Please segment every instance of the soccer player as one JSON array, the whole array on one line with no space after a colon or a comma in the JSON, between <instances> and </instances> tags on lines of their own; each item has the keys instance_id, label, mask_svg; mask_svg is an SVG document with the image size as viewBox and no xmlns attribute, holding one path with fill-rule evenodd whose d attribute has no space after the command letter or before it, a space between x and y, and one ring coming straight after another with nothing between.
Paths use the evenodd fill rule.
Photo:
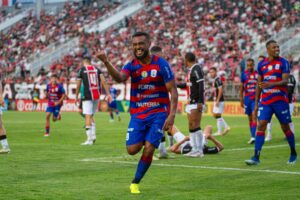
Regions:
<instances>
[{"instance_id":1,"label":"soccer player","mask_svg":"<svg viewBox=\"0 0 300 200\"><path fill-rule=\"evenodd\" d=\"M61 119L60 109L61 109L63 102L64 99L66 95L65 96L65 91L62 84L59 84L57 79L57 75L56 74L52 74L51 77L50 83L48 84L46 89L46 93L48 100L48 105L46 109L46 116L45 131L44 136L47 137L49 136L50 132L50 121L51 115L53 115L52 118L53 122L57 122L56 121Z\"/></svg>"},{"instance_id":2,"label":"soccer player","mask_svg":"<svg viewBox=\"0 0 300 200\"><path fill-rule=\"evenodd\" d=\"M10 152L10 150L9 145L7 140L6 131L4 127L2 117L3 113L1 107L0 109L0 142L2 146L2 149L0 149L0 154L6 154ZM2 84L0 81L0 106L4 106L3 93Z\"/></svg>"},{"instance_id":3,"label":"soccer player","mask_svg":"<svg viewBox=\"0 0 300 200\"><path fill-rule=\"evenodd\" d=\"M32 96L32 101L33 105L32 110L35 111L39 102L39 96L38 89L36 88L34 88Z\"/></svg>"},{"instance_id":4,"label":"soccer player","mask_svg":"<svg viewBox=\"0 0 300 200\"><path fill-rule=\"evenodd\" d=\"M248 115L251 137L249 141L247 142L252 145L255 141L256 127L257 126L256 121L257 121L256 116L254 111L255 103L255 94L257 81L257 77L258 75L256 70L254 70L254 61L252 58L248 58L250 59L247 59L247 70L243 71L241 75L240 97L240 103L241 107L245 109L245 114Z\"/></svg>"},{"instance_id":5,"label":"soccer player","mask_svg":"<svg viewBox=\"0 0 300 200\"><path fill-rule=\"evenodd\" d=\"M130 111L131 117L126 138L127 152L131 155L136 155L143 147L143 152L140 160L138 164L135 176L130 186L130 190L132 194L136 194L140 193L139 184L141 180L147 171L151 164L154 152L159 145L160 141L163 136L164 130L167 130L173 126L178 100L178 96L177 89L175 85L174 75L167 61L160 57L150 54L149 50L151 42L149 34L144 32L137 32L132 35L132 45L133 53L135 58L124 66L121 71L112 66L107 57L105 51L99 51L98 58L103 62L111 76L118 82L124 82L131 76L131 84ZM169 92L172 96L170 101Z\"/></svg>"},{"instance_id":6,"label":"soccer player","mask_svg":"<svg viewBox=\"0 0 300 200\"><path fill-rule=\"evenodd\" d=\"M184 155L192 151L192 146L190 141L190 137L186 136L182 133L180 131L176 126L172 126L174 127L169 131L167 132L172 135L173 135L177 143L173 145L169 148L171 152L178 154L184 154ZM218 153L224 149L224 147L222 143L212 136L212 127L211 125L207 125L204 129L202 142L203 142L203 153L206 154L214 154ZM208 144L208 140L212 141L213 142L215 146L213 147L209 147Z\"/></svg>"},{"instance_id":7,"label":"soccer player","mask_svg":"<svg viewBox=\"0 0 300 200\"><path fill-rule=\"evenodd\" d=\"M177 87L182 88L186 88L188 97L188 104L186 107L190 137L190 141L193 149L185 156L196 157L204 157L203 150L203 141L202 143L203 138L202 134L201 125L202 110L204 102L204 74L202 69L200 65L196 63L196 58L194 54L190 52L185 54L185 64L188 68L188 72L186 78L186 82L183 84L178 84Z\"/></svg>"},{"instance_id":8,"label":"soccer player","mask_svg":"<svg viewBox=\"0 0 300 200\"><path fill-rule=\"evenodd\" d=\"M222 115L224 107L223 85L222 81L221 81L220 77L217 76L217 70L215 67L211 67L209 71L210 76L213 80L213 86L214 100L213 111L213 115L217 120L217 126L218 132L215 134L224 136L225 135L229 132L230 128L226 122L222 117ZM224 126L224 130L222 133L222 129Z\"/></svg>"},{"instance_id":9,"label":"soccer player","mask_svg":"<svg viewBox=\"0 0 300 200\"><path fill-rule=\"evenodd\" d=\"M260 163L259 157L264 143L265 136L265 132L267 124L271 119L274 113L281 125L282 130L285 135L291 150L290 157L287 163L290 164L294 164L297 159L297 155L295 147L295 141L294 134L291 130L289 124L291 121L291 117L288 102L288 87L287 87L290 70L290 66L287 60L279 56L280 51L279 46L275 40L271 40L266 43L266 47L268 55L268 57L261 61L258 65L257 72L258 70L258 82L256 90L255 111L258 115L258 124L255 141L254 156L249 160L245 161L247 165L256 165Z\"/></svg>"},{"instance_id":10,"label":"soccer player","mask_svg":"<svg viewBox=\"0 0 300 200\"><path fill-rule=\"evenodd\" d=\"M289 108L291 116L292 118L294 111L294 106L295 98L294 94L296 86L296 81L294 76L292 75L294 74L290 74L288 80L288 96ZM293 122L290 122L289 125L292 132L295 133L294 124Z\"/></svg>"},{"instance_id":11,"label":"soccer player","mask_svg":"<svg viewBox=\"0 0 300 200\"><path fill-rule=\"evenodd\" d=\"M116 100L117 94L117 89L115 88L114 87L112 83L111 82L109 91L112 98L111 104L110 102L108 105L109 108L108 108L110 116L110 122L114 122L114 118L113 111L115 112L118 118L118 121L121 121L121 116L120 118L119 112L117 108L117 104Z\"/></svg>"},{"instance_id":12,"label":"soccer player","mask_svg":"<svg viewBox=\"0 0 300 200\"><path fill-rule=\"evenodd\" d=\"M111 97L109 93L109 88L103 75L101 71L97 68L91 64L91 57L87 54L83 56L82 62L83 66L80 70L78 74L78 78L76 92L76 102L78 102L78 95L80 91L81 86L83 83L83 98L81 99L82 103L82 113L85 117L85 126L86 130L87 140L80 145L93 145L96 140L96 125L95 121L93 117L97 110L101 93L101 85L103 86L107 95L106 98L110 104L111 100Z\"/></svg>"}]
</instances>

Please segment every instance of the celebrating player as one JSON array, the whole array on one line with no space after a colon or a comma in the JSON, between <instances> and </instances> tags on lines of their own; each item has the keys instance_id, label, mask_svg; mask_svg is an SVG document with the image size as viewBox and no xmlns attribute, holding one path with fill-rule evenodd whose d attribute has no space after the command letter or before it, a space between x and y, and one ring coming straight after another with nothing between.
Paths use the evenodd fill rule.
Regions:
<instances>
[{"instance_id":1,"label":"celebrating player","mask_svg":"<svg viewBox=\"0 0 300 200\"><path fill-rule=\"evenodd\" d=\"M59 84L57 79L57 75L56 74L52 74L50 82L51 81L47 86L46 90L46 94L48 99L48 105L46 111L46 116L45 131L44 136L47 137L49 136L50 132L50 119L52 114L53 114L52 118L53 122L54 122L61 119L60 109L61 109L63 102L64 99L66 95L65 96L65 91L62 84Z\"/></svg>"},{"instance_id":2,"label":"celebrating player","mask_svg":"<svg viewBox=\"0 0 300 200\"><path fill-rule=\"evenodd\" d=\"M172 135L175 139L176 140L176 144L175 144L170 147L170 151L174 153L181 154L186 154L192 151L192 147L190 139L190 137L186 136L182 133L179 130L176 126L173 126L173 128L168 133ZM223 150L224 146L217 139L212 136L212 126L208 125L204 128L204 129L202 137L203 137L202 142L202 149L204 154L215 154ZM212 141L213 142L215 146L211 147L207 146L208 144L208 140Z\"/></svg>"},{"instance_id":3,"label":"celebrating player","mask_svg":"<svg viewBox=\"0 0 300 200\"><path fill-rule=\"evenodd\" d=\"M188 104L186 107L186 111L187 113L190 136L190 140L192 147L192 151L185 155L192 157L203 157L203 141L202 143L203 138L202 134L201 125L202 109L204 102L204 74L200 65L196 63L196 58L194 54L189 52L185 54L185 65L189 68L188 73L186 79L186 83L182 84L178 84L177 87L183 88L187 89L188 100Z\"/></svg>"},{"instance_id":4,"label":"celebrating player","mask_svg":"<svg viewBox=\"0 0 300 200\"><path fill-rule=\"evenodd\" d=\"M83 56L82 62L83 66L80 70L78 74L78 78L76 92L76 102L78 102L78 95L83 82L83 98L81 99L82 103L82 108L83 112L82 113L85 117L85 121L87 140L81 145L93 145L96 140L96 124L93 116L96 112L98 107L100 96L101 85L103 86L107 94L106 99L111 103L111 97L109 94L109 88L103 75L100 70L91 64L91 57L87 54Z\"/></svg>"},{"instance_id":5,"label":"celebrating player","mask_svg":"<svg viewBox=\"0 0 300 200\"><path fill-rule=\"evenodd\" d=\"M294 134L291 130L289 124L291 121L291 117L289 109L288 100L288 89L287 87L290 70L290 66L287 60L279 56L280 51L279 46L276 41L271 40L266 43L266 47L268 55L268 57L261 61L258 65L258 83L256 91L255 112L258 113L258 124L255 141L255 147L254 156L249 160L245 161L247 165L256 165L260 163L259 159L261 150L264 143L265 136L265 132L267 124L271 119L273 114L275 114L281 125L282 130L285 135L291 150L290 157L287 163L290 164L294 164L297 159L297 155L295 147L295 141Z\"/></svg>"},{"instance_id":6,"label":"celebrating player","mask_svg":"<svg viewBox=\"0 0 300 200\"><path fill-rule=\"evenodd\" d=\"M249 144L253 144L255 140L256 126L256 120L257 122L256 116L254 111L255 103L255 95L257 80L257 71L254 70L254 60L250 57L247 61L247 70L243 71L241 75L240 97L240 104L242 108L244 108L245 112L248 116L251 136L250 140L248 142Z\"/></svg>"},{"instance_id":7,"label":"celebrating player","mask_svg":"<svg viewBox=\"0 0 300 200\"><path fill-rule=\"evenodd\" d=\"M121 118L119 112L117 108L117 104L116 100L117 96L117 89L112 85L114 84L110 83L110 87L109 91L112 98L112 99L111 103L108 104L109 108L108 109L110 116L110 122L113 122L114 120L113 110L115 112L118 118L118 121L121 121Z\"/></svg>"},{"instance_id":8,"label":"celebrating player","mask_svg":"<svg viewBox=\"0 0 300 200\"><path fill-rule=\"evenodd\" d=\"M0 142L2 146L2 149L0 149L0 154L6 154L10 152L10 150L9 145L7 140L6 131L3 124L2 115L3 113L1 107L0 109ZM4 106L3 93L2 84L0 81L0 106Z\"/></svg>"},{"instance_id":9,"label":"celebrating player","mask_svg":"<svg viewBox=\"0 0 300 200\"><path fill-rule=\"evenodd\" d=\"M210 76L213 80L214 101L213 110L213 115L217 120L217 127L218 131L216 135L225 135L229 132L230 128L221 115L222 115L224 107L223 85L223 84L221 80L217 75L217 69L214 67L213 67L209 69ZM224 126L224 130L222 133L222 129Z\"/></svg>"},{"instance_id":10,"label":"celebrating player","mask_svg":"<svg viewBox=\"0 0 300 200\"><path fill-rule=\"evenodd\" d=\"M172 127L174 122L178 99L178 95L174 79L174 75L167 61L160 57L150 54L149 49L151 43L149 34L142 32L138 32L132 35L132 47L135 58L124 66L121 71L119 71L111 65L104 51L99 52L98 57L104 64L113 78L118 82L126 81L131 76L131 86L130 109L131 119L129 124L126 138L127 152L131 155L135 155L144 147L142 155L137 167L135 176L130 186L131 193L136 194L140 193L138 185L150 166L152 161L153 155L155 150L158 146L163 135L163 130L167 130ZM171 106L170 103L169 92L171 95Z\"/></svg>"}]
</instances>

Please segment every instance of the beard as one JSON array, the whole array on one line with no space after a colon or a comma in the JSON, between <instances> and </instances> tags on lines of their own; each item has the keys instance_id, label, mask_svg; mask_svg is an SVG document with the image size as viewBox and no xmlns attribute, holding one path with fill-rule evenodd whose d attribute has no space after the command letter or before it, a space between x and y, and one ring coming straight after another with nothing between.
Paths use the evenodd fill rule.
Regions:
<instances>
[{"instance_id":1,"label":"beard","mask_svg":"<svg viewBox=\"0 0 300 200\"><path fill-rule=\"evenodd\" d=\"M136 59L141 60L145 58L149 55L149 50L148 49L146 50L142 50L144 51L142 55L137 55L135 50L134 52L134 57L135 55Z\"/></svg>"}]
</instances>

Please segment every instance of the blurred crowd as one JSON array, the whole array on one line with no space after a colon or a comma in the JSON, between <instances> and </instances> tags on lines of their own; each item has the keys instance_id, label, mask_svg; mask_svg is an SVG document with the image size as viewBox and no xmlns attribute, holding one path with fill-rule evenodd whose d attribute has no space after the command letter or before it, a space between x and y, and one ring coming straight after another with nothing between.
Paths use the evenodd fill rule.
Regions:
<instances>
[{"instance_id":1,"label":"blurred crowd","mask_svg":"<svg viewBox=\"0 0 300 200\"><path fill-rule=\"evenodd\" d=\"M166 58L172 67L178 81L184 80L186 69L183 62L183 56L186 52L190 51L195 53L205 72L211 67L217 67L224 80L238 82L240 70L243 66L242 60L253 50L256 45L263 43L275 34L299 23L300 19L300 3L296 0L266 0L262 1L252 0L215 0L169 0L159 1L153 4L152 0L147 0L145 8L131 17L126 17L122 26L115 26L109 29L104 33L85 33L82 29L82 25L92 22L109 10L115 7L109 6L101 8L92 6L81 8L75 4L66 4L64 10L57 15L42 13L40 23L32 16L17 24L7 33L0 35L0 60L1 70L14 71L17 66L21 68L22 78L29 82L43 82L47 73L44 67L37 77L32 78L27 72L31 66L26 67L27 58L32 54L41 50L52 43L58 42L62 43L68 39L76 36L80 36L80 46L68 55L52 64L49 73L59 73L62 82L75 82L77 72L81 66L81 54L88 53L95 57L96 52L100 49L105 49L113 65L120 68L133 57L130 47L130 35L136 31L144 31L149 32L152 38L152 44L162 46ZM300 61L290 56L289 59L295 69L300 68ZM92 63L101 67L104 73L107 72L95 58Z\"/></svg>"}]
</instances>

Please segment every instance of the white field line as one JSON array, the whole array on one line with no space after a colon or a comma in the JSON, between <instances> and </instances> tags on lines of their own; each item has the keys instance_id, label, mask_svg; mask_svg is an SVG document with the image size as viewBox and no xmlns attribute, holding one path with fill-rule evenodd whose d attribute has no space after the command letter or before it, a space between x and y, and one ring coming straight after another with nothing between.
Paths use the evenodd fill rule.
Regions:
<instances>
[{"instance_id":1,"label":"white field line","mask_svg":"<svg viewBox=\"0 0 300 200\"><path fill-rule=\"evenodd\" d=\"M300 172L283 171L277 170L271 170L265 169L267 170L261 170L237 168L218 167L202 166L187 165L171 164L156 163L152 163L153 166L168 167L188 168L201 169L217 170L232 171L236 171L253 172L268 173L281 174L285 174L300 175ZM106 160L101 158L94 159L96 158L92 158L88 159L83 159L78 161L85 162L90 162L109 163L116 164L116 163L120 164L129 165L137 165L137 163L135 162L126 161Z\"/></svg>"},{"instance_id":2,"label":"white field line","mask_svg":"<svg viewBox=\"0 0 300 200\"><path fill-rule=\"evenodd\" d=\"M284 147L289 148L289 146L286 142L286 144L275 145L269 146L263 146L263 149L268 149L279 148ZM250 150L254 150L254 147L246 147L244 148L240 148L226 149L225 147L224 151L237 151ZM296 144L297 147L299 144Z\"/></svg>"}]
</instances>

